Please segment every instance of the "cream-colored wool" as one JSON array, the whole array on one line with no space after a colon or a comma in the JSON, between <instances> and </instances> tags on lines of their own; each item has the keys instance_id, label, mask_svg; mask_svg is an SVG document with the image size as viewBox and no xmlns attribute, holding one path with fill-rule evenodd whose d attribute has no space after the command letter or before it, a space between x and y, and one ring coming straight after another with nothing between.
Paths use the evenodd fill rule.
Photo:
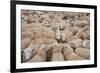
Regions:
<instances>
[{"instance_id":1,"label":"cream-colored wool","mask_svg":"<svg viewBox=\"0 0 100 73\"><path fill-rule=\"evenodd\" d=\"M69 43L73 38L73 33L70 31L66 29L67 30L64 30L66 42Z\"/></svg>"},{"instance_id":2,"label":"cream-colored wool","mask_svg":"<svg viewBox=\"0 0 100 73\"><path fill-rule=\"evenodd\" d=\"M21 33L22 35L22 39L28 37L32 39L34 38L33 33L29 31L26 31Z\"/></svg>"},{"instance_id":3,"label":"cream-colored wool","mask_svg":"<svg viewBox=\"0 0 100 73\"><path fill-rule=\"evenodd\" d=\"M81 48L77 48L75 51L77 55L78 55L86 59L90 59L90 50L88 49Z\"/></svg>"},{"instance_id":4,"label":"cream-colored wool","mask_svg":"<svg viewBox=\"0 0 100 73\"><path fill-rule=\"evenodd\" d=\"M27 62L45 62L46 60L46 50L44 49L47 49L43 46L39 48L35 56L30 60Z\"/></svg>"},{"instance_id":5,"label":"cream-colored wool","mask_svg":"<svg viewBox=\"0 0 100 73\"><path fill-rule=\"evenodd\" d=\"M50 44L56 43L58 42L54 39L50 39L46 38L44 39L44 43L49 45Z\"/></svg>"},{"instance_id":6,"label":"cream-colored wool","mask_svg":"<svg viewBox=\"0 0 100 73\"><path fill-rule=\"evenodd\" d=\"M79 30L75 36L77 38L79 38L83 40L88 38L88 36L85 31L84 33L81 29L80 32Z\"/></svg>"},{"instance_id":7,"label":"cream-colored wool","mask_svg":"<svg viewBox=\"0 0 100 73\"><path fill-rule=\"evenodd\" d=\"M67 60L67 59L70 53L71 55L72 51L73 53L74 51L70 45L66 44L64 44L63 52L65 60Z\"/></svg>"},{"instance_id":8,"label":"cream-colored wool","mask_svg":"<svg viewBox=\"0 0 100 73\"><path fill-rule=\"evenodd\" d=\"M44 58L43 58L39 55L38 54L33 57L28 61L29 63L32 62L45 62Z\"/></svg>"},{"instance_id":9,"label":"cream-colored wool","mask_svg":"<svg viewBox=\"0 0 100 73\"><path fill-rule=\"evenodd\" d=\"M28 47L31 41L31 39L29 37L25 37L27 38L22 39L21 44L21 48L24 49Z\"/></svg>"},{"instance_id":10,"label":"cream-colored wool","mask_svg":"<svg viewBox=\"0 0 100 73\"><path fill-rule=\"evenodd\" d=\"M53 53L52 56L51 61L64 61L64 58L62 53L60 52L55 52L57 53Z\"/></svg>"},{"instance_id":11,"label":"cream-colored wool","mask_svg":"<svg viewBox=\"0 0 100 73\"><path fill-rule=\"evenodd\" d=\"M79 56L73 52L72 53L71 52L67 58L68 61L75 60L81 60L85 59Z\"/></svg>"},{"instance_id":12,"label":"cream-colored wool","mask_svg":"<svg viewBox=\"0 0 100 73\"><path fill-rule=\"evenodd\" d=\"M75 35L76 35L79 30L81 30L79 27L75 26L71 28L71 30L74 36Z\"/></svg>"}]
</instances>

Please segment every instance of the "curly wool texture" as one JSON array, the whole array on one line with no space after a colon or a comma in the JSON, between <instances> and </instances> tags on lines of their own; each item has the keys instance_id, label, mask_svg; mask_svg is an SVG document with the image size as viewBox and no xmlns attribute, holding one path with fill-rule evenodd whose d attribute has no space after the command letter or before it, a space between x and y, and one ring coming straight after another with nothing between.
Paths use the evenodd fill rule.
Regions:
<instances>
[{"instance_id":1,"label":"curly wool texture","mask_svg":"<svg viewBox=\"0 0 100 73\"><path fill-rule=\"evenodd\" d=\"M22 27L21 34L21 50L25 50L23 51L21 51L21 61L22 63L27 62L38 62L55 61L66 61L77 60L81 60L90 59L90 15L89 13L77 12L73 12L49 11L40 11L26 10L22 10L21 13L21 23Z\"/></svg>"}]
</instances>

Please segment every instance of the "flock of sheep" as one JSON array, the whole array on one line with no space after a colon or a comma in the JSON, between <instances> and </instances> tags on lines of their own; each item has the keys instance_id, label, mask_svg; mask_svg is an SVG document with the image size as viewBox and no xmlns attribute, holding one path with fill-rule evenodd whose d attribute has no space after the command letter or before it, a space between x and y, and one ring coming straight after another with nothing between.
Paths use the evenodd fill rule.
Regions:
<instances>
[{"instance_id":1,"label":"flock of sheep","mask_svg":"<svg viewBox=\"0 0 100 73\"><path fill-rule=\"evenodd\" d=\"M72 12L48 11L40 11L26 10L22 10L21 13L21 48L21 61L22 63L39 62L57 61L64 61L81 60L89 60L90 58L90 14L88 13L76 12Z\"/></svg>"}]
</instances>

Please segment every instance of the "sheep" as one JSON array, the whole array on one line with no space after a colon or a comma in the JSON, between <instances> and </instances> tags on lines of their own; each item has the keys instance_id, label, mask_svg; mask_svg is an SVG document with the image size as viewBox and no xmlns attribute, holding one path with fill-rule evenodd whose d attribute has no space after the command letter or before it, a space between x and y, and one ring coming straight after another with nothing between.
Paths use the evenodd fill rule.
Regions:
<instances>
[{"instance_id":1,"label":"sheep","mask_svg":"<svg viewBox=\"0 0 100 73\"><path fill-rule=\"evenodd\" d=\"M60 32L60 28L62 28L58 25L56 25L56 27L54 31L55 31L55 39L57 39L58 43L61 42L65 42L66 38L66 34L64 32Z\"/></svg>"},{"instance_id":2,"label":"sheep","mask_svg":"<svg viewBox=\"0 0 100 73\"><path fill-rule=\"evenodd\" d=\"M48 48L48 50L46 52L46 61L51 61L52 53L53 49L55 45L59 45L58 44L57 42L53 42L51 43L46 43Z\"/></svg>"},{"instance_id":3,"label":"sheep","mask_svg":"<svg viewBox=\"0 0 100 73\"><path fill-rule=\"evenodd\" d=\"M66 28L66 24L64 20L59 19L59 22L55 24L57 24L59 26L60 30L64 30Z\"/></svg>"},{"instance_id":4,"label":"sheep","mask_svg":"<svg viewBox=\"0 0 100 73\"><path fill-rule=\"evenodd\" d=\"M73 41L73 33L70 31L66 29L67 30L63 30L65 31L63 32L65 36L65 40L68 44L72 39Z\"/></svg>"},{"instance_id":5,"label":"sheep","mask_svg":"<svg viewBox=\"0 0 100 73\"><path fill-rule=\"evenodd\" d=\"M75 36L73 37L78 38L79 38L83 40L88 39L88 34L85 32L81 30L80 31L79 30Z\"/></svg>"},{"instance_id":6,"label":"sheep","mask_svg":"<svg viewBox=\"0 0 100 73\"><path fill-rule=\"evenodd\" d=\"M79 30L81 30L79 27L75 26L74 26L71 28L71 32L74 34L72 35L76 35Z\"/></svg>"},{"instance_id":7,"label":"sheep","mask_svg":"<svg viewBox=\"0 0 100 73\"><path fill-rule=\"evenodd\" d=\"M54 33L52 29L47 27L42 27L41 29L42 33L42 37L53 39L54 39Z\"/></svg>"},{"instance_id":8,"label":"sheep","mask_svg":"<svg viewBox=\"0 0 100 73\"><path fill-rule=\"evenodd\" d=\"M26 62L27 61L33 57L33 49L29 48L25 48L27 49L23 49L21 50L22 62Z\"/></svg>"},{"instance_id":9,"label":"sheep","mask_svg":"<svg viewBox=\"0 0 100 73\"><path fill-rule=\"evenodd\" d=\"M37 14L31 15L33 14L29 14L28 17L27 23L30 23L28 24L33 23L39 23L40 18L39 17Z\"/></svg>"},{"instance_id":10,"label":"sheep","mask_svg":"<svg viewBox=\"0 0 100 73\"><path fill-rule=\"evenodd\" d=\"M60 45L56 45L53 47L52 54L51 61L64 61L64 57L62 53L62 49L58 46Z\"/></svg>"},{"instance_id":11,"label":"sheep","mask_svg":"<svg viewBox=\"0 0 100 73\"><path fill-rule=\"evenodd\" d=\"M84 31L90 31L90 26L85 26L83 29L82 27L82 31L86 32Z\"/></svg>"},{"instance_id":12,"label":"sheep","mask_svg":"<svg viewBox=\"0 0 100 73\"><path fill-rule=\"evenodd\" d=\"M27 17L28 13L26 10L22 10L21 12L21 16L26 15Z\"/></svg>"},{"instance_id":13,"label":"sheep","mask_svg":"<svg viewBox=\"0 0 100 73\"><path fill-rule=\"evenodd\" d=\"M81 48L77 48L75 51L77 55L80 55L78 56L82 57L86 59L90 59L90 50L88 49Z\"/></svg>"},{"instance_id":14,"label":"sheep","mask_svg":"<svg viewBox=\"0 0 100 73\"><path fill-rule=\"evenodd\" d=\"M27 30L33 32L34 38L39 38L43 37L53 39L54 37L54 33L52 29L51 28L43 27L33 27L35 28L31 28Z\"/></svg>"},{"instance_id":15,"label":"sheep","mask_svg":"<svg viewBox=\"0 0 100 73\"><path fill-rule=\"evenodd\" d=\"M31 41L32 40L28 37L27 37L23 39L22 38L21 45L22 50L23 49L27 48Z\"/></svg>"},{"instance_id":16,"label":"sheep","mask_svg":"<svg viewBox=\"0 0 100 73\"><path fill-rule=\"evenodd\" d=\"M44 38L44 43L49 45L50 44L56 43L58 42L54 39L52 39Z\"/></svg>"},{"instance_id":17,"label":"sheep","mask_svg":"<svg viewBox=\"0 0 100 73\"><path fill-rule=\"evenodd\" d=\"M32 40L29 46L30 47L34 45L38 45L36 44L40 45L44 43L44 38L40 38Z\"/></svg>"},{"instance_id":18,"label":"sheep","mask_svg":"<svg viewBox=\"0 0 100 73\"><path fill-rule=\"evenodd\" d=\"M63 52L64 44L66 43L60 43L62 42L58 43L60 48L62 49L62 53Z\"/></svg>"},{"instance_id":19,"label":"sheep","mask_svg":"<svg viewBox=\"0 0 100 73\"><path fill-rule=\"evenodd\" d=\"M47 47L44 45L42 45L38 50L35 56L31 57L33 58L27 62L45 62L46 60L46 51Z\"/></svg>"},{"instance_id":20,"label":"sheep","mask_svg":"<svg viewBox=\"0 0 100 73\"><path fill-rule=\"evenodd\" d=\"M32 39L34 39L33 33L29 31L26 31L21 33L22 34L21 38L22 36L22 39L28 37Z\"/></svg>"},{"instance_id":21,"label":"sheep","mask_svg":"<svg viewBox=\"0 0 100 73\"><path fill-rule=\"evenodd\" d=\"M74 52L73 48L68 44L65 43L64 45L63 52L65 60L67 60L67 59L69 55L70 54Z\"/></svg>"},{"instance_id":22,"label":"sheep","mask_svg":"<svg viewBox=\"0 0 100 73\"><path fill-rule=\"evenodd\" d=\"M47 27L51 27L51 26L48 22L47 20L43 20L42 18L42 26Z\"/></svg>"},{"instance_id":23,"label":"sheep","mask_svg":"<svg viewBox=\"0 0 100 73\"><path fill-rule=\"evenodd\" d=\"M88 31L85 31L85 32L87 36L87 40L90 40L90 31L86 30Z\"/></svg>"},{"instance_id":24,"label":"sheep","mask_svg":"<svg viewBox=\"0 0 100 73\"><path fill-rule=\"evenodd\" d=\"M83 48L90 49L90 40L84 40L83 43Z\"/></svg>"},{"instance_id":25,"label":"sheep","mask_svg":"<svg viewBox=\"0 0 100 73\"><path fill-rule=\"evenodd\" d=\"M40 47L40 45L38 44L31 44L27 47L33 49L33 57L35 55Z\"/></svg>"},{"instance_id":26,"label":"sheep","mask_svg":"<svg viewBox=\"0 0 100 73\"><path fill-rule=\"evenodd\" d=\"M53 51L51 52L55 53L58 52L62 52L62 50L59 45L58 43L55 43L53 47Z\"/></svg>"},{"instance_id":27,"label":"sheep","mask_svg":"<svg viewBox=\"0 0 100 73\"><path fill-rule=\"evenodd\" d=\"M34 28L42 26L42 24L40 23L32 23L28 24L22 24L22 27L27 28Z\"/></svg>"},{"instance_id":28,"label":"sheep","mask_svg":"<svg viewBox=\"0 0 100 73\"><path fill-rule=\"evenodd\" d=\"M75 49L79 47L82 47L82 40L80 39L73 39L70 43L69 41L69 46L70 44L72 48Z\"/></svg>"},{"instance_id":29,"label":"sheep","mask_svg":"<svg viewBox=\"0 0 100 73\"><path fill-rule=\"evenodd\" d=\"M58 52L59 53L53 53L52 56L51 61L64 61L64 58L62 53Z\"/></svg>"},{"instance_id":30,"label":"sheep","mask_svg":"<svg viewBox=\"0 0 100 73\"><path fill-rule=\"evenodd\" d=\"M85 59L79 56L73 52L71 53L67 56L67 61L78 60L83 60Z\"/></svg>"},{"instance_id":31,"label":"sheep","mask_svg":"<svg viewBox=\"0 0 100 73\"><path fill-rule=\"evenodd\" d=\"M64 32L61 33L60 31L60 36L61 42L65 42L66 40L66 36Z\"/></svg>"},{"instance_id":32,"label":"sheep","mask_svg":"<svg viewBox=\"0 0 100 73\"><path fill-rule=\"evenodd\" d=\"M24 19L27 23L28 17L29 16L24 15L22 15L23 21Z\"/></svg>"},{"instance_id":33,"label":"sheep","mask_svg":"<svg viewBox=\"0 0 100 73\"><path fill-rule=\"evenodd\" d=\"M82 21L79 21L78 25L79 27L83 27L89 25L90 24L89 21L85 20L80 20Z\"/></svg>"},{"instance_id":34,"label":"sheep","mask_svg":"<svg viewBox=\"0 0 100 73\"><path fill-rule=\"evenodd\" d=\"M43 40L39 39L34 39L36 40L32 40L29 46L27 47L33 49L34 51L33 50L33 55L35 55L38 50L38 47L39 49L42 44L43 44Z\"/></svg>"},{"instance_id":35,"label":"sheep","mask_svg":"<svg viewBox=\"0 0 100 73\"><path fill-rule=\"evenodd\" d=\"M74 24L72 25L76 26L80 28L84 28L82 27L86 26L90 24L87 20L75 20L70 24Z\"/></svg>"}]
</instances>

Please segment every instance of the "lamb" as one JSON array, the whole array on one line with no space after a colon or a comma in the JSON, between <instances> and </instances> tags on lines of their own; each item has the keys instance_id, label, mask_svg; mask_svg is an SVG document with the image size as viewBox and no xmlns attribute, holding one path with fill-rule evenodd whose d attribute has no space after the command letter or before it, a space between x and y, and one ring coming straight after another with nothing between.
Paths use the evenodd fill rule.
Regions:
<instances>
[{"instance_id":1,"label":"lamb","mask_svg":"<svg viewBox=\"0 0 100 73\"><path fill-rule=\"evenodd\" d=\"M80 55L78 56L82 57L86 59L90 59L90 53L89 49L79 48L78 47L75 51L77 55Z\"/></svg>"}]
</instances>

